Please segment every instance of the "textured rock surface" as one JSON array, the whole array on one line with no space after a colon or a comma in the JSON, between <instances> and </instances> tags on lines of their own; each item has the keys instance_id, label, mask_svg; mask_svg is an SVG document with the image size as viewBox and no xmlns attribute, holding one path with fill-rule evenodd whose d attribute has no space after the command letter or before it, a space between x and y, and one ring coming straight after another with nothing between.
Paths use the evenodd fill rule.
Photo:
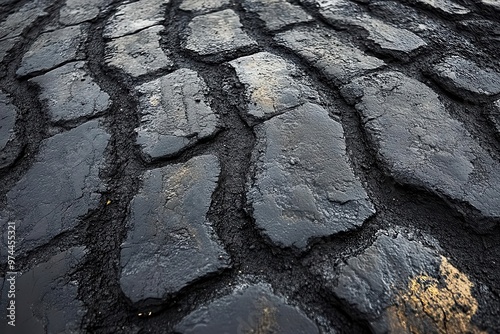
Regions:
<instances>
[{"instance_id":1,"label":"textured rock surface","mask_svg":"<svg viewBox=\"0 0 500 334\"><path fill-rule=\"evenodd\" d=\"M6 283L14 276L16 289L15 298L10 300L15 300L16 310L16 316L15 327L9 326L3 321L0 325L1 332L6 334L13 333L28 333L32 334L53 333L80 333L81 320L86 312L82 301L77 299L78 291L78 283L70 279L69 275L76 270L86 252L84 247L74 247L53 256L46 262L38 264L25 273L18 275L6 275ZM7 308L7 295L9 284L3 284L1 304L2 311Z\"/></svg>"},{"instance_id":2,"label":"textured rock surface","mask_svg":"<svg viewBox=\"0 0 500 334\"><path fill-rule=\"evenodd\" d=\"M158 24L164 20L165 6L171 1L167 0L141 0L119 6L115 14L111 16L104 28L103 36L106 38L115 38L134 33L138 31Z\"/></svg>"},{"instance_id":3,"label":"textured rock surface","mask_svg":"<svg viewBox=\"0 0 500 334\"><path fill-rule=\"evenodd\" d=\"M205 306L200 307L186 317L176 326L175 331L185 334L192 333L284 333L310 334L319 333L317 326L300 310L287 304L285 300L273 294L267 285L261 283L248 286L240 286L230 295L220 298Z\"/></svg>"},{"instance_id":4,"label":"textured rock surface","mask_svg":"<svg viewBox=\"0 0 500 334\"><path fill-rule=\"evenodd\" d=\"M193 158L185 163L146 171L143 177L143 187L130 203L129 231L121 250L121 262L122 270L120 280L121 287L126 296L133 302L145 301L149 299L161 299L178 292L192 282L219 271L229 266L227 255L219 243L206 216L211 202L211 196L216 187L220 171L219 162L215 156L208 155Z\"/></svg>"},{"instance_id":5,"label":"textured rock surface","mask_svg":"<svg viewBox=\"0 0 500 334\"><path fill-rule=\"evenodd\" d=\"M160 32L164 30L162 26L158 25L145 29L134 34L114 39L107 43L105 51L106 65L122 70L130 75L137 77L142 75L149 74L155 71L163 69L172 69L173 63L162 50L159 43L161 37Z\"/></svg>"},{"instance_id":6,"label":"textured rock surface","mask_svg":"<svg viewBox=\"0 0 500 334\"><path fill-rule=\"evenodd\" d=\"M14 132L14 128L18 112L18 109L13 105L11 100L8 95L0 91L0 169L11 165L18 156L21 147L19 141Z\"/></svg>"},{"instance_id":7,"label":"textured rock surface","mask_svg":"<svg viewBox=\"0 0 500 334\"><path fill-rule=\"evenodd\" d=\"M83 117L90 117L104 112L110 106L111 102L108 94L100 89L100 88L87 73L84 68L84 62L72 62L51 71L41 76L29 80L41 86L40 98L44 103L48 110L49 116L52 122L61 122L79 119Z\"/></svg>"},{"instance_id":8,"label":"textured rock surface","mask_svg":"<svg viewBox=\"0 0 500 334\"><path fill-rule=\"evenodd\" d=\"M21 40L21 38L9 38L11 39L1 40L0 41L0 62L2 62L7 54L13 47L15 44Z\"/></svg>"},{"instance_id":9,"label":"textured rock surface","mask_svg":"<svg viewBox=\"0 0 500 334\"><path fill-rule=\"evenodd\" d=\"M495 95L500 93L500 73L490 69L482 69L473 62L458 56L451 56L446 58L441 62L433 66L431 70L434 78L446 89L451 92L457 94L465 98L470 98L470 94L488 96Z\"/></svg>"},{"instance_id":10,"label":"textured rock surface","mask_svg":"<svg viewBox=\"0 0 500 334\"><path fill-rule=\"evenodd\" d=\"M15 74L22 76L30 74L35 72L44 71L52 69L63 63L74 60L82 59L78 52L81 45L85 42L87 35L82 26L73 26L41 34L24 55L20 67Z\"/></svg>"},{"instance_id":11,"label":"textured rock surface","mask_svg":"<svg viewBox=\"0 0 500 334\"><path fill-rule=\"evenodd\" d=\"M465 7L460 5L455 2L447 0L413 0L411 1L437 10L446 14L460 15L464 15L470 13L470 10Z\"/></svg>"},{"instance_id":12,"label":"textured rock surface","mask_svg":"<svg viewBox=\"0 0 500 334\"><path fill-rule=\"evenodd\" d=\"M35 0L27 3L16 12L9 15L4 21L0 23L0 40L8 39L19 36L23 33L23 31L31 25L38 19L48 14L45 10L49 3L46 1Z\"/></svg>"},{"instance_id":13,"label":"textured rock surface","mask_svg":"<svg viewBox=\"0 0 500 334\"><path fill-rule=\"evenodd\" d=\"M179 7L181 10L191 12L197 12L202 13L207 12L218 9L222 7L230 4L230 0L183 0Z\"/></svg>"},{"instance_id":14,"label":"textured rock surface","mask_svg":"<svg viewBox=\"0 0 500 334\"><path fill-rule=\"evenodd\" d=\"M100 198L99 192L103 190L104 186L98 176L99 170L103 161L104 150L110 137L99 125L97 121L90 121L71 130L54 136L43 141L37 159L28 171L7 194L7 209L1 212L0 221L4 224L9 220L17 223L16 243L17 254L23 254L50 241L55 236L76 226L80 221L80 217L96 207ZM7 258L5 254L7 247L2 243L1 255L3 260Z\"/></svg>"},{"instance_id":15,"label":"textured rock surface","mask_svg":"<svg viewBox=\"0 0 500 334\"><path fill-rule=\"evenodd\" d=\"M364 189L349 164L347 156L342 126L337 122L329 118L328 113L321 107L309 103L283 114L275 117L255 127L257 143L253 153L256 164L255 180L251 186L248 197L253 209L253 215L257 225L275 244L305 248L311 238L331 235L360 227L366 219L374 213L374 209Z\"/></svg>"},{"instance_id":16,"label":"textured rock surface","mask_svg":"<svg viewBox=\"0 0 500 334\"><path fill-rule=\"evenodd\" d=\"M500 164L491 157L472 137L462 124L449 115L440 101L437 94L424 84L397 72L390 72L357 79L343 90L344 97L356 101L356 108L361 116L365 130L381 164L394 177L397 182L414 185L459 202L466 202L480 211L482 215L490 217L500 217L500 207L497 202L500 197Z\"/></svg>"},{"instance_id":17,"label":"textured rock surface","mask_svg":"<svg viewBox=\"0 0 500 334\"><path fill-rule=\"evenodd\" d=\"M369 322L372 332L377 333L410 333L414 332L429 333L480 333L479 329L473 324L472 319L478 308L478 302L472 294L473 284L466 275L461 272L435 250L415 240L410 240L397 232L380 233L374 243L360 254L349 259L333 273L328 265L323 274L335 295L350 308L354 309L358 317Z\"/></svg>"},{"instance_id":18,"label":"textured rock surface","mask_svg":"<svg viewBox=\"0 0 500 334\"><path fill-rule=\"evenodd\" d=\"M208 97L208 89L204 81L193 70L181 69L170 74L137 87L140 96L139 101L139 108L141 116L141 125L135 130L138 134L137 143L141 146L145 159L149 160L174 155L200 140L214 135L217 131L218 117L212 111Z\"/></svg>"},{"instance_id":19,"label":"textured rock surface","mask_svg":"<svg viewBox=\"0 0 500 334\"><path fill-rule=\"evenodd\" d=\"M72 25L95 19L99 13L99 7L103 4L104 0L66 0L65 5L61 8L60 12L59 23L66 25Z\"/></svg>"},{"instance_id":20,"label":"textured rock surface","mask_svg":"<svg viewBox=\"0 0 500 334\"><path fill-rule=\"evenodd\" d=\"M272 31L281 29L292 24L307 22L313 21L313 18L302 9L299 6L293 5L284 0L245 0L243 4L245 9L251 12L257 13L260 19L264 21L267 28Z\"/></svg>"},{"instance_id":21,"label":"textured rock surface","mask_svg":"<svg viewBox=\"0 0 500 334\"><path fill-rule=\"evenodd\" d=\"M500 11L500 1L496 0L480 0L481 3L487 6L489 6L495 9L496 10Z\"/></svg>"},{"instance_id":22,"label":"textured rock surface","mask_svg":"<svg viewBox=\"0 0 500 334\"><path fill-rule=\"evenodd\" d=\"M318 29L302 28L298 28L287 32L279 34L275 38L278 43L293 51L317 68L327 77L335 82L345 83L354 77L359 75L367 71L382 67L384 63L382 60L365 54L360 50L346 45L326 31Z\"/></svg>"},{"instance_id":23,"label":"textured rock surface","mask_svg":"<svg viewBox=\"0 0 500 334\"><path fill-rule=\"evenodd\" d=\"M318 95L308 82L299 79L304 76L293 63L288 62L281 57L265 52L263 52L252 55L239 58L230 62L230 65L235 69L240 82L246 86L245 96L248 101L248 105L247 112L251 119L263 120L284 112L292 108L300 105L310 100L314 100L319 99Z\"/></svg>"},{"instance_id":24,"label":"textured rock surface","mask_svg":"<svg viewBox=\"0 0 500 334\"><path fill-rule=\"evenodd\" d=\"M200 55L209 55L218 54L224 52L235 52L240 49L252 47L258 44L244 32L238 16L234 11L229 9L213 13L198 16L192 19L188 26L189 33L185 41L184 46L187 50L192 51Z\"/></svg>"}]
</instances>

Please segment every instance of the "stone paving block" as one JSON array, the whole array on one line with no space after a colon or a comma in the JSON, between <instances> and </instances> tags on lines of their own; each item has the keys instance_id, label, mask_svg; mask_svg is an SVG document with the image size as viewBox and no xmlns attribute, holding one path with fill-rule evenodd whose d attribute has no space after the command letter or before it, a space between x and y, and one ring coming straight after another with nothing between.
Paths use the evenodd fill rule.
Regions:
<instances>
[{"instance_id":1,"label":"stone paving block","mask_svg":"<svg viewBox=\"0 0 500 334\"><path fill-rule=\"evenodd\" d=\"M50 70L66 62L83 59L78 53L82 44L86 41L87 33L83 26L79 25L64 28L49 32L42 33L32 45L23 57L20 67L15 74L22 76L34 73L40 71L45 71Z\"/></svg>"},{"instance_id":2,"label":"stone paving block","mask_svg":"<svg viewBox=\"0 0 500 334\"><path fill-rule=\"evenodd\" d=\"M2 40L0 40L0 62L2 62L7 54L13 47L16 43L20 41L22 39L15 37L17 38L13 38Z\"/></svg>"},{"instance_id":3,"label":"stone paving block","mask_svg":"<svg viewBox=\"0 0 500 334\"><path fill-rule=\"evenodd\" d=\"M0 24L0 40L16 37L21 35L25 29L32 25L36 20L47 15L48 13L44 11L49 5L48 1L41 0L35 0L27 3L21 7L18 11L11 14L2 22Z\"/></svg>"},{"instance_id":4,"label":"stone paving block","mask_svg":"<svg viewBox=\"0 0 500 334\"><path fill-rule=\"evenodd\" d=\"M404 58L413 53L420 48L427 45L419 36L410 31L393 26L362 12L356 4L348 0L313 0L317 5L322 16L329 22L334 25L344 25L357 27L365 30L368 34L368 40L374 43L381 51L385 51L395 56Z\"/></svg>"},{"instance_id":5,"label":"stone paving block","mask_svg":"<svg viewBox=\"0 0 500 334\"><path fill-rule=\"evenodd\" d=\"M143 30L131 35L126 36L114 39L106 44L105 55L106 65L119 69L134 77L152 73L152 72L163 69L171 69L174 65L172 60L168 58L161 48L160 43L161 38L160 34L164 29L162 26L158 25Z\"/></svg>"},{"instance_id":6,"label":"stone paving block","mask_svg":"<svg viewBox=\"0 0 500 334\"><path fill-rule=\"evenodd\" d=\"M294 246L301 249L306 248L309 240L314 237L321 237L352 230L361 226L365 220L375 212L366 192L358 178L354 174L347 157L345 140L341 124L331 119L326 110L317 105L307 103L254 127L257 142L253 155L256 166L254 181L248 193L248 199L253 209L253 216L258 227L275 243L282 246Z\"/></svg>"},{"instance_id":7,"label":"stone paving block","mask_svg":"<svg viewBox=\"0 0 500 334\"><path fill-rule=\"evenodd\" d=\"M189 12L205 13L214 10L216 10L222 7L230 4L230 0L183 0L179 7L181 10Z\"/></svg>"},{"instance_id":8,"label":"stone paving block","mask_svg":"<svg viewBox=\"0 0 500 334\"><path fill-rule=\"evenodd\" d=\"M170 74L146 83L136 88L139 94L139 111L141 115L141 125L135 130L138 134L137 143L141 146L144 158L148 160L171 156L194 144L200 140L213 136L217 132L218 116L211 110L208 89L203 79L199 77L197 73L188 69L180 69Z\"/></svg>"},{"instance_id":9,"label":"stone paving block","mask_svg":"<svg viewBox=\"0 0 500 334\"><path fill-rule=\"evenodd\" d=\"M332 35L333 31L320 29L302 28L299 28L276 35L275 40L282 45L296 53L322 72L328 78L337 83L345 83L351 80L352 78L362 74L367 71L382 67L385 63L380 59L364 54L361 50L348 46Z\"/></svg>"},{"instance_id":10,"label":"stone paving block","mask_svg":"<svg viewBox=\"0 0 500 334\"><path fill-rule=\"evenodd\" d=\"M81 222L81 217L97 207L101 196L100 192L106 189L98 174L104 160L104 151L110 137L99 125L97 119L83 124L71 130L61 133L42 141L40 149L36 160L31 167L6 195L7 208L0 213L0 223L5 224L9 221L16 223L16 251L19 256L23 255L39 246L44 245L56 236L77 226ZM0 251L1 259L5 259L6 246L2 243ZM2 241L5 242L6 230Z\"/></svg>"},{"instance_id":11,"label":"stone paving block","mask_svg":"<svg viewBox=\"0 0 500 334\"><path fill-rule=\"evenodd\" d=\"M285 0L245 0L243 4L245 9L258 14L260 19L264 21L267 28L271 31L279 30L293 24L313 21L313 17L306 13L303 9L298 6L291 4Z\"/></svg>"},{"instance_id":12,"label":"stone paving block","mask_svg":"<svg viewBox=\"0 0 500 334\"><path fill-rule=\"evenodd\" d=\"M122 270L120 280L121 287L126 296L133 302L163 299L178 292L191 283L208 275L216 273L228 267L228 256L218 241L206 216L211 203L211 196L217 185L220 168L218 160L215 156L207 155L193 158L184 163L146 171L143 177L143 184L141 189L131 202L127 237L121 248L121 262Z\"/></svg>"},{"instance_id":13,"label":"stone paving block","mask_svg":"<svg viewBox=\"0 0 500 334\"><path fill-rule=\"evenodd\" d=\"M59 23L66 25L73 25L81 23L95 19L99 13L99 7L104 4L104 0L66 0L65 5L60 9L59 16Z\"/></svg>"},{"instance_id":14,"label":"stone paving block","mask_svg":"<svg viewBox=\"0 0 500 334\"><path fill-rule=\"evenodd\" d=\"M103 113L112 104L108 94L100 89L83 67L85 63L82 61L69 63L47 73L29 80L31 82L38 84L41 88L40 98L47 108L50 119L53 123L75 120L84 117L91 117Z\"/></svg>"},{"instance_id":15,"label":"stone paving block","mask_svg":"<svg viewBox=\"0 0 500 334\"><path fill-rule=\"evenodd\" d=\"M424 245L420 241L411 240L399 233L380 231L374 243L360 254L349 259L336 269L329 265L324 266L323 276L327 283L327 287L360 319L369 322L372 333L481 333L471 320L478 309L478 302L472 294L472 289L474 285L468 277L451 264L447 258L439 254L437 250Z\"/></svg>"},{"instance_id":16,"label":"stone paving block","mask_svg":"<svg viewBox=\"0 0 500 334\"><path fill-rule=\"evenodd\" d=\"M317 92L313 89L311 84L298 78L306 76L299 71L294 64L280 57L270 53L263 52L252 55L239 58L228 63L236 70L239 81L245 85L245 96L248 101L247 112L251 119L263 120L284 112L292 108L305 103L309 100L319 100ZM253 122L247 120L248 123L253 124Z\"/></svg>"},{"instance_id":17,"label":"stone paving block","mask_svg":"<svg viewBox=\"0 0 500 334\"><path fill-rule=\"evenodd\" d=\"M15 135L14 130L16 120L18 112L18 109L13 105L11 100L8 95L1 91L0 92L0 169L7 167L12 164L19 155L21 148L19 140Z\"/></svg>"},{"instance_id":18,"label":"stone paving block","mask_svg":"<svg viewBox=\"0 0 500 334\"><path fill-rule=\"evenodd\" d=\"M241 285L230 295L220 298L205 306L201 306L183 319L173 330L182 334L231 333L284 333L307 334L319 333L318 327L298 308L288 305L284 299L273 294L267 284L260 283L252 285Z\"/></svg>"},{"instance_id":19,"label":"stone paving block","mask_svg":"<svg viewBox=\"0 0 500 334\"><path fill-rule=\"evenodd\" d=\"M233 10L228 9L221 11L198 16L192 19L188 26L189 33L183 45L187 50L192 51L199 55L212 55L224 52L234 52L240 49L252 47L258 44L244 32L238 16Z\"/></svg>"},{"instance_id":20,"label":"stone paving block","mask_svg":"<svg viewBox=\"0 0 500 334\"><path fill-rule=\"evenodd\" d=\"M412 0L411 2L424 5L431 8L443 13L447 14L460 15L464 15L470 13L471 11L465 7L460 5L455 2L447 0Z\"/></svg>"},{"instance_id":21,"label":"stone paving block","mask_svg":"<svg viewBox=\"0 0 500 334\"><path fill-rule=\"evenodd\" d=\"M500 165L473 138L460 122L450 116L436 93L422 83L396 71L358 78L341 90L342 94L354 104L361 117L362 123L372 146L382 166L397 182L423 188L440 196L460 202L466 202L478 210L486 217L500 217L500 176L498 172Z\"/></svg>"},{"instance_id":22,"label":"stone paving block","mask_svg":"<svg viewBox=\"0 0 500 334\"><path fill-rule=\"evenodd\" d=\"M432 67L431 72L434 78L447 90L453 93L458 94L464 98L470 98L470 94L476 95L488 96L495 95L500 93L500 73L490 69L482 69L473 62L458 56L450 56Z\"/></svg>"},{"instance_id":23,"label":"stone paving block","mask_svg":"<svg viewBox=\"0 0 500 334\"><path fill-rule=\"evenodd\" d=\"M164 14L166 5L169 4L170 0L141 0L139 1L127 3L118 7L116 13L109 19L104 28L103 36L106 38L115 38L134 33L145 28L157 25L165 20Z\"/></svg>"},{"instance_id":24,"label":"stone paving block","mask_svg":"<svg viewBox=\"0 0 500 334\"><path fill-rule=\"evenodd\" d=\"M78 291L78 283L70 279L68 275L74 272L86 253L85 247L75 247L51 257L47 262L40 263L25 273L15 276L15 298L16 312L15 327L11 327L2 319L0 330L4 334L17 333L42 334L47 333L79 333L81 329L81 321L86 312L83 302L77 299ZM7 310L7 292L10 286L9 281L14 275L7 274L3 290L4 297L0 303L2 310Z\"/></svg>"}]
</instances>

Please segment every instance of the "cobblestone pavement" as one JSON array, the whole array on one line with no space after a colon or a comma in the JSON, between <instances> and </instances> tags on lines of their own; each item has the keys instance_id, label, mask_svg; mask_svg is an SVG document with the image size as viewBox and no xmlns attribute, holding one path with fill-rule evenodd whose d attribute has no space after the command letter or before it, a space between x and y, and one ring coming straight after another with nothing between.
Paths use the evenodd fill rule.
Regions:
<instances>
[{"instance_id":1,"label":"cobblestone pavement","mask_svg":"<svg viewBox=\"0 0 500 334\"><path fill-rule=\"evenodd\" d=\"M47 0L0 0L0 247L1 333L496 333L500 333L500 36L500 0Z\"/></svg>"}]
</instances>

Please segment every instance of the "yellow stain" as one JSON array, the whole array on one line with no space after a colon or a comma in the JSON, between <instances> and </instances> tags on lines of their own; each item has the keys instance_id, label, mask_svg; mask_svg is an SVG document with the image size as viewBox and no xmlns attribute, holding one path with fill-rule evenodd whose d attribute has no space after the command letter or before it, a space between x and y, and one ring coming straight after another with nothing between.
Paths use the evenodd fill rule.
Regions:
<instances>
[{"instance_id":1,"label":"yellow stain","mask_svg":"<svg viewBox=\"0 0 500 334\"><path fill-rule=\"evenodd\" d=\"M112 203L112 201L111 200L107 200L106 205L108 205Z\"/></svg>"},{"instance_id":2,"label":"yellow stain","mask_svg":"<svg viewBox=\"0 0 500 334\"><path fill-rule=\"evenodd\" d=\"M407 290L402 292L399 296L396 305L391 307L387 310L387 316L390 327L390 333L450 333L454 334L465 333L484 333L470 322L478 307L477 301L472 295L471 290L473 286L467 276L451 265L445 257L441 257L440 274L442 280L426 275L420 275L414 278L409 282Z\"/></svg>"}]
</instances>

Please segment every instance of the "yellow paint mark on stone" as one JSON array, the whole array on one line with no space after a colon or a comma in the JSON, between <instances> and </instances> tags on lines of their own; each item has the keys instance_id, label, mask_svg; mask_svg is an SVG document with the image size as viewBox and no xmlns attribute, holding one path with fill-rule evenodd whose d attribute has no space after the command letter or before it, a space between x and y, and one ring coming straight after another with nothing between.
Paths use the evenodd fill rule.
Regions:
<instances>
[{"instance_id":1,"label":"yellow paint mark on stone","mask_svg":"<svg viewBox=\"0 0 500 334\"><path fill-rule=\"evenodd\" d=\"M386 312L390 332L395 333L479 333L484 333L471 323L471 319L478 309L478 304L471 292L473 285L465 274L461 273L458 269L451 265L445 257L441 257L440 274L440 279L423 274L415 277L408 284L408 288L403 294L399 296L397 305L390 307Z\"/></svg>"},{"instance_id":2,"label":"yellow paint mark on stone","mask_svg":"<svg viewBox=\"0 0 500 334\"><path fill-rule=\"evenodd\" d=\"M257 313L255 321L249 321L252 325L243 333L250 334L276 334L280 332L277 324L276 313L276 309L265 297L261 297L256 304L257 309Z\"/></svg>"}]
</instances>

